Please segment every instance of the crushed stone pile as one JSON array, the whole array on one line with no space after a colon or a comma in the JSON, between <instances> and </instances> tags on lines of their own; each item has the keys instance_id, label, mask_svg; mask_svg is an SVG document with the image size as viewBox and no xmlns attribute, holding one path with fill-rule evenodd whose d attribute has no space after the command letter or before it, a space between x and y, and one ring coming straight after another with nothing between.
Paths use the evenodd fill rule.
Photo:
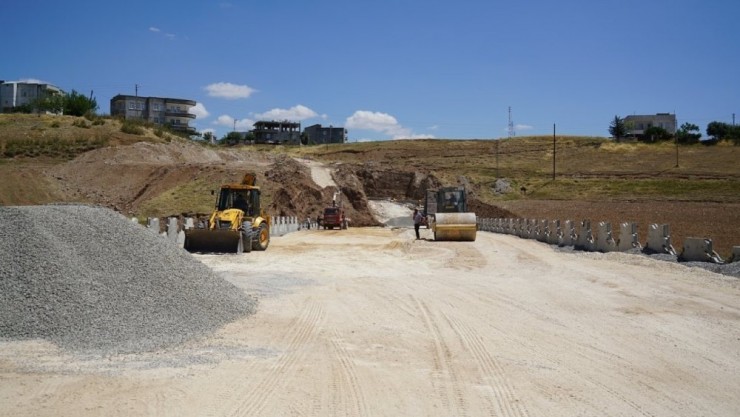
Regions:
<instances>
[{"instance_id":1,"label":"crushed stone pile","mask_svg":"<svg viewBox=\"0 0 740 417\"><path fill-rule=\"evenodd\" d=\"M106 354L145 352L174 346L208 334L229 322L254 312L256 301L220 277L181 248L108 209L81 205L49 205L45 206L0 207L0 339L46 339L68 350Z\"/></svg>"}]
</instances>

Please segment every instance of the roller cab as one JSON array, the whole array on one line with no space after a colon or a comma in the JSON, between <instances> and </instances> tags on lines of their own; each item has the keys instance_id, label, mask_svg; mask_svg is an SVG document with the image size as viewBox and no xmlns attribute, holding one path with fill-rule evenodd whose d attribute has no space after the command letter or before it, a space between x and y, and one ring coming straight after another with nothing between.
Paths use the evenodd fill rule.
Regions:
<instances>
[{"instance_id":1,"label":"roller cab","mask_svg":"<svg viewBox=\"0 0 740 417\"><path fill-rule=\"evenodd\" d=\"M461 187L447 187L436 190L427 190L426 195L424 211L428 226L433 232L435 241L475 241L477 230L477 221L475 213L467 212L467 199L465 189Z\"/></svg>"}]
</instances>

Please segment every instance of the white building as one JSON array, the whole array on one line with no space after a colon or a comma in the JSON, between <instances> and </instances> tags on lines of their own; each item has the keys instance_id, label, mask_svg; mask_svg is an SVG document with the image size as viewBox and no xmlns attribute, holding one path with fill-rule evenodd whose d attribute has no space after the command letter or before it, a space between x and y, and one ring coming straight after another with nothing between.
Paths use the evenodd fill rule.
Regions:
<instances>
[{"instance_id":1,"label":"white building","mask_svg":"<svg viewBox=\"0 0 740 417\"><path fill-rule=\"evenodd\" d=\"M29 80L24 80L20 81L0 81L0 113L9 112L14 108L34 103L37 99L41 99L51 94L63 94L62 90L53 85L39 81Z\"/></svg>"}]
</instances>

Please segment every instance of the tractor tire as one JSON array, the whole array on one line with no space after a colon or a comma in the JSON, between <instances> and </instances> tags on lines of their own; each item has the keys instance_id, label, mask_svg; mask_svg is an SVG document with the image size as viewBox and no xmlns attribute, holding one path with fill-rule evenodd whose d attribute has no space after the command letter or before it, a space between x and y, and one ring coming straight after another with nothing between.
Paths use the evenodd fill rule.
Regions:
<instances>
[{"instance_id":1,"label":"tractor tire","mask_svg":"<svg viewBox=\"0 0 740 417\"><path fill-rule=\"evenodd\" d=\"M266 223L261 223L257 230L253 230L252 248L253 250L262 251L266 250L268 248L270 240L270 235L269 228Z\"/></svg>"}]
</instances>

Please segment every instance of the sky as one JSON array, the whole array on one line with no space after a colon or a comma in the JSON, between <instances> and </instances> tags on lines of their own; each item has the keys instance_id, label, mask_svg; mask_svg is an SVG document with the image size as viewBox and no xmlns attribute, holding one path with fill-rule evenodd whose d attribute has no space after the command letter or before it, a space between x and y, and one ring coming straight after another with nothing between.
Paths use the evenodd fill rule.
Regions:
<instances>
[{"instance_id":1,"label":"sky","mask_svg":"<svg viewBox=\"0 0 740 417\"><path fill-rule=\"evenodd\" d=\"M559 135L609 136L608 127L613 118L636 114L675 113L679 124L694 123L704 132L711 121L733 123L733 115L740 112L740 1L734 0L480 0L370 0L118 1L3 0L0 10L0 37L3 41L0 81L37 80L95 97L101 114L110 114L110 99L118 94L191 99L198 103L191 111L198 117L190 124L200 132L212 131L219 139L233 130L246 131L258 120L292 120L304 127L316 124L347 128L349 142L423 138L492 139L509 136L509 113L516 136L552 135L554 124Z\"/></svg>"}]
</instances>

